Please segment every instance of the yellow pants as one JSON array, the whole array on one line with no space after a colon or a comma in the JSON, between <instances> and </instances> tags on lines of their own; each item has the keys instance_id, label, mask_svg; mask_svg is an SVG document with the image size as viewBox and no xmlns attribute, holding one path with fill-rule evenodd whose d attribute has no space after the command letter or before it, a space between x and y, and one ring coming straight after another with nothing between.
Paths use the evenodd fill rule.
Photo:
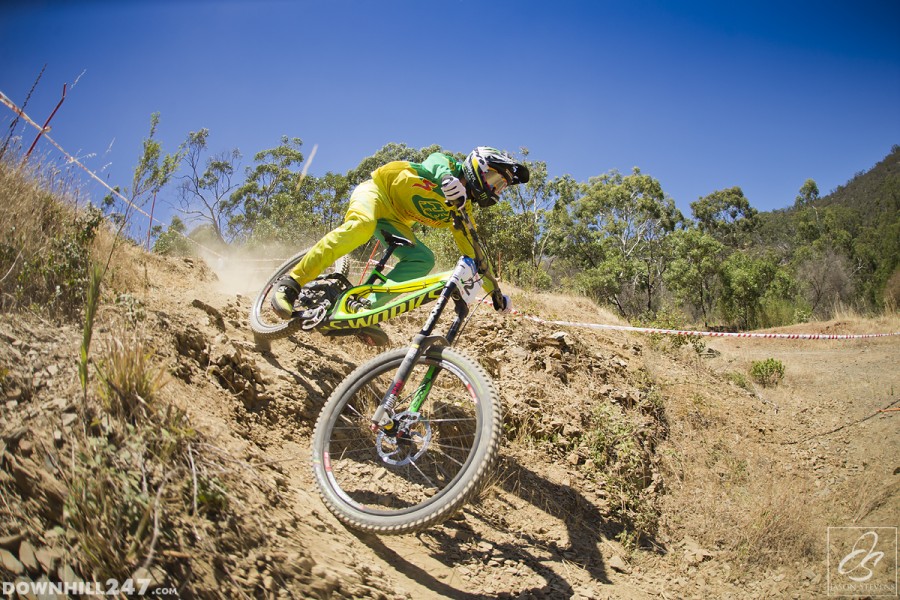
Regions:
<instances>
[{"instance_id":1,"label":"yellow pants","mask_svg":"<svg viewBox=\"0 0 900 600\"><path fill-rule=\"evenodd\" d=\"M429 274L434 266L434 256L431 250L417 238L408 224L403 222L395 212L386 193L370 179L358 185L352 194L343 224L330 232L318 241L289 274L301 285L307 283L319 275L327 267L343 256L364 244L374 236L383 242L382 229L413 241L415 246L397 248L393 254L399 261L388 275L392 281L404 281Z\"/></svg>"}]
</instances>

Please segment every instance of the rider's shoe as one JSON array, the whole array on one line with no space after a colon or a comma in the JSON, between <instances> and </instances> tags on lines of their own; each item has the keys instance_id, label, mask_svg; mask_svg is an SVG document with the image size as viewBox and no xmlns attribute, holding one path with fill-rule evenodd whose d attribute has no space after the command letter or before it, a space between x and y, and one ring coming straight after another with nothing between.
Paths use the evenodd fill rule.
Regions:
<instances>
[{"instance_id":1,"label":"rider's shoe","mask_svg":"<svg viewBox=\"0 0 900 600\"><path fill-rule=\"evenodd\" d=\"M286 320L291 318L294 308L294 303L297 299L301 291L301 287L290 275L286 275L277 281L275 285L276 290L271 299L271 306L275 313L281 318Z\"/></svg>"},{"instance_id":2,"label":"rider's shoe","mask_svg":"<svg viewBox=\"0 0 900 600\"><path fill-rule=\"evenodd\" d=\"M377 347L385 346L390 344L390 339L386 332L378 325L373 325L358 329L355 334L358 339L363 343L370 346Z\"/></svg>"}]
</instances>

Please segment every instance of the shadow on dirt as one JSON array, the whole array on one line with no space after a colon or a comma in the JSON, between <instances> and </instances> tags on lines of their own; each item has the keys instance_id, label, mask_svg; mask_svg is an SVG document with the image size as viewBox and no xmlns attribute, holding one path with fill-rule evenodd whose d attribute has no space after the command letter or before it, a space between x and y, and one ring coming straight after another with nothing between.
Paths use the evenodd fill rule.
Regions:
<instances>
[{"instance_id":1,"label":"shadow on dirt","mask_svg":"<svg viewBox=\"0 0 900 600\"><path fill-rule=\"evenodd\" d=\"M572 560L591 574L592 579L608 583L602 556L598 546L603 540L615 539L628 529L628 525L602 511L576 488L549 480L511 458L503 457L499 469L499 486L509 493L528 502L548 515L565 523L570 545L556 550L576 556ZM646 549L663 547L654 537L644 533L640 544ZM502 528L502 523L494 524L494 528ZM535 544L541 544L541 540L535 540Z\"/></svg>"},{"instance_id":2,"label":"shadow on dirt","mask_svg":"<svg viewBox=\"0 0 900 600\"><path fill-rule=\"evenodd\" d=\"M514 460L506 458L501 466L502 479L496 484L512 495L531 504L552 518L564 523L569 543L558 543L542 536L540 531L511 530L501 511L481 505L466 507L468 520L452 519L440 527L418 535L424 551L450 569L464 566L487 575L493 569L527 570L544 580L545 585L492 594L488 591L466 592L447 582L401 556L374 535L355 533L358 539L405 576L444 597L470 599L490 597L497 598L529 597L552 598L569 598L576 595L578 583L550 568L568 562L600 584L610 583L600 544L625 530L623 525L613 521L575 488L550 481ZM478 549L482 537L477 530L493 530L507 537L511 534L515 536L514 542L488 544L490 550ZM480 523L473 527L472 516Z\"/></svg>"},{"instance_id":3,"label":"shadow on dirt","mask_svg":"<svg viewBox=\"0 0 900 600\"><path fill-rule=\"evenodd\" d=\"M289 375L295 383L304 389L308 400L316 410L320 409L336 387L346 378L348 374L359 365L343 358L333 352L327 356L327 360L318 358L322 351L313 345L306 344L293 336L289 339L295 344L295 351L310 357L316 356L316 359L291 358L292 365L284 365L272 351L260 351L260 356L273 367Z\"/></svg>"}]
</instances>

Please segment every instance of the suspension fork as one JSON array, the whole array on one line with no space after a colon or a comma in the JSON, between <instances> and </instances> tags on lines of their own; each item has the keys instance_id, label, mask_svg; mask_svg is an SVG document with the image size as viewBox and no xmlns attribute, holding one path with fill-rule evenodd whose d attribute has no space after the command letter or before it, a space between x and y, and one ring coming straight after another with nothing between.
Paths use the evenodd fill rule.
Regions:
<instances>
[{"instance_id":1,"label":"suspension fork","mask_svg":"<svg viewBox=\"0 0 900 600\"><path fill-rule=\"evenodd\" d=\"M442 369L436 365L432 365L428 369L422 381L416 391L409 408L410 412L418 413L422 405L427 398L436 377ZM464 301L456 299L456 315L445 338L451 347L468 312L468 307Z\"/></svg>"},{"instance_id":2,"label":"suspension fork","mask_svg":"<svg viewBox=\"0 0 900 600\"><path fill-rule=\"evenodd\" d=\"M440 342L452 345L468 312L468 305L456 294L457 284L451 280L445 287L422 329L413 339L410 347L395 375L389 388L371 419L371 427L373 431L380 428L389 434L395 425L390 415L416 362L434 344ZM427 397L440 370L438 366L432 365L428 369L416 392L410 407L410 412L418 412ZM455 303L456 315L448 331L447 336L436 336L432 334L439 318L452 298Z\"/></svg>"}]
</instances>

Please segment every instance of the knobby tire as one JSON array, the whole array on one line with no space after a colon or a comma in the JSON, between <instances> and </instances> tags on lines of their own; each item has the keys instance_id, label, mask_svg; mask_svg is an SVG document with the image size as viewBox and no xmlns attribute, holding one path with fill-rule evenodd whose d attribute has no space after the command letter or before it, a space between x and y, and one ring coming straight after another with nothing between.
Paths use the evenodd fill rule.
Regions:
<instances>
[{"instance_id":1,"label":"knobby tire","mask_svg":"<svg viewBox=\"0 0 900 600\"><path fill-rule=\"evenodd\" d=\"M448 519L480 490L497 461L502 433L500 400L491 379L480 365L453 349L433 346L417 362L394 409L394 415L403 415L429 367L436 366L439 371L408 442L399 444L395 439L370 431L370 419L407 352L402 348L380 354L355 370L334 391L320 413L312 441L312 462L318 491L329 510L349 527L377 534L404 534L424 530Z\"/></svg>"}]
</instances>

